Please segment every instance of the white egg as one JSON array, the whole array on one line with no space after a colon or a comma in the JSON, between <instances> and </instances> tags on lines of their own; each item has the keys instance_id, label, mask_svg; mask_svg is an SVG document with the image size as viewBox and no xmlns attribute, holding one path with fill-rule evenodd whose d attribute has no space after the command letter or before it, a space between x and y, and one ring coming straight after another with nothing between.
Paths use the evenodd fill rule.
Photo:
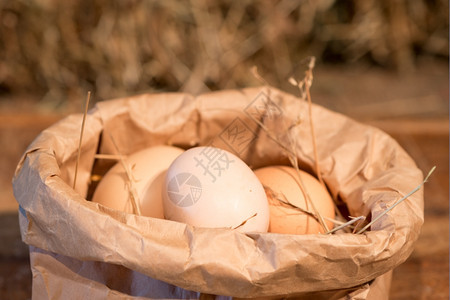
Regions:
<instances>
[{"instance_id":1,"label":"white egg","mask_svg":"<svg viewBox=\"0 0 450 300\"><path fill-rule=\"evenodd\" d=\"M125 162L131 171L133 179L133 185L139 199L139 204L141 215L151 217L160 218L164 218L161 192L164 181L166 171L175 158L185 151L176 147L161 145L150 147L132 154L125 159ZM118 162L106 173L99 183L93 195L92 201L114 209L130 213L134 213L128 184L129 180L125 170L121 162Z\"/></svg>"},{"instance_id":2,"label":"white egg","mask_svg":"<svg viewBox=\"0 0 450 300\"><path fill-rule=\"evenodd\" d=\"M229 152L215 147L195 147L184 152L172 163L167 172L163 192L164 218L200 227L225 228L232 228L244 232L267 232L269 221L269 208L267 198L263 187L254 173L241 159Z\"/></svg>"}]
</instances>

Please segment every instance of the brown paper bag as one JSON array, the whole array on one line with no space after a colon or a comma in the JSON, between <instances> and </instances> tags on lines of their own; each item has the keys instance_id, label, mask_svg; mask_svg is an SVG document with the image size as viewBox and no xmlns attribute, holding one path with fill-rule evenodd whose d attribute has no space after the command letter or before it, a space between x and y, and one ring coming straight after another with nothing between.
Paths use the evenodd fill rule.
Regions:
<instances>
[{"instance_id":1,"label":"brown paper bag","mask_svg":"<svg viewBox=\"0 0 450 300\"><path fill-rule=\"evenodd\" d=\"M216 92L195 96L179 93L148 94L98 103L87 115L76 188L72 189L82 115L72 115L43 131L28 148L18 166L13 180L14 194L20 206L19 214L22 238L29 246L33 275L33 299L64 298L65 294L77 299L96 298L120 299L159 298L194 298L215 295L239 298L360 299L387 299L392 270L408 258L418 237L423 221L423 192L419 190L384 216L364 234L340 233L329 235L289 235L265 233L242 233L229 229L199 228L176 222L123 213L86 200L96 153L115 154L117 148L123 156L154 145L165 144L187 148L197 145L213 145L234 152L253 168L275 164L290 164L286 151L294 151L302 169L313 173L315 161L311 139L307 102L269 86ZM350 215L375 217L422 182L422 174L413 161L393 139L378 129L362 124L313 104L312 114L317 140L318 161L323 179L336 202L345 204Z\"/></svg>"}]
</instances>

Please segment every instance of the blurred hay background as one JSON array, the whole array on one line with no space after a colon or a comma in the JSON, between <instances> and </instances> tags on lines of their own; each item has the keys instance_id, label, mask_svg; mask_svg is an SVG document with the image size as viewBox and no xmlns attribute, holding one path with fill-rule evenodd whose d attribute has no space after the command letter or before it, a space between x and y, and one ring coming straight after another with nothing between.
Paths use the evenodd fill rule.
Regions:
<instances>
[{"instance_id":1,"label":"blurred hay background","mask_svg":"<svg viewBox=\"0 0 450 300\"><path fill-rule=\"evenodd\" d=\"M0 100L9 95L32 95L36 102L51 103L52 107L66 106L85 98L88 89L93 92L95 100L113 98L149 91L183 91L198 93L210 90L245 87L260 84L249 71L255 65L263 77L274 86L285 90L289 89L288 76L303 76L302 60L308 56L315 56L319 64L341 64L345 66L359 64L381 67L402 73L411 72L422 58L431 58L448 62L448 1L365 0L271 1L242 1L220 0L163 1L47 0L0 1Z\"/></svg>"}]
</instances>

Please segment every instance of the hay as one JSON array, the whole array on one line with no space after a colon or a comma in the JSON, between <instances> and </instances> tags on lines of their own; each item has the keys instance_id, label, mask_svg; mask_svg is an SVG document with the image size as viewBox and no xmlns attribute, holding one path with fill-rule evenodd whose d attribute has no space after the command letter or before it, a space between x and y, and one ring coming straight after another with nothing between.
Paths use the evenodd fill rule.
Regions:
<instances>
[{"instance_id":1,"label":"hay","mask_svg":"<svg viewBox=\"0 0 450 300\"><path fill-rule=\"evenodd\" d=\"M0 5L0 94L23 93L34 94L39 100L60 103L82 99L88 90L93 90L93 100L114 98L145 91L184 91L196 94L204 91L252 86L258 83L248 70L255 64L270 84L286 90L288 77L304 73L298 64L304 57L314 55L320 63L335 62L352 63L367 62L404 71L414 68L416 57L420 55L448 58L448 1L441 0L431 1L339 1L335 0L307 1L214 1L202 0L180 1L130 1L115 3L99 0L63 1L33 0L29 1L3 1Z\"/></svg>"}]
</instances>

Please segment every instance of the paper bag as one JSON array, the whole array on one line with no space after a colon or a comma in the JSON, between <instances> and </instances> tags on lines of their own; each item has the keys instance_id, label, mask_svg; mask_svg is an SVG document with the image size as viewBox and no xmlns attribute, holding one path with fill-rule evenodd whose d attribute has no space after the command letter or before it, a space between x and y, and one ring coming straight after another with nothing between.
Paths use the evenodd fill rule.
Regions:
<instances>
[{"instance_id":1,"label":"paper bag","mask_svg":"<svg viewBox=\"0 0 450 300\"><path fill-rule=\"evenodd\" d=\"M96 153L128 155L144 148L164 144L187 148L199 145L213 145L233 152L253 168L277 164L290 164L289 153L294 153L302 169L313 174L316 169L307 102L271 87L257 87L238 90L219 91L197 96L181 93L146 94L101 102L87 114L75 189L73 187L82 115L71 115L42 132L27 149L17 168L13 181L14 194L20 206L19 214L22 240L29 245L33 278L33 299L54 299L69 295L73 298L139 299L144 298L191 298L220 296L239 298L356 299L387 299L392 270L408 258L418 237L423 221L423 191L418 191L377 221L369 230L362 234L342 232L334 234L294 235L267 233L242 233L232 229L200 228L181 223L120 212L89 201L88 196ZM312 105L312 115L316 138L318 163L322 177L336 203L345 208L346 216L364 216L374 218L421 183L424 177L413 161L394 139L383 132L317 105Z\"/></svg>"}]
</instances>

